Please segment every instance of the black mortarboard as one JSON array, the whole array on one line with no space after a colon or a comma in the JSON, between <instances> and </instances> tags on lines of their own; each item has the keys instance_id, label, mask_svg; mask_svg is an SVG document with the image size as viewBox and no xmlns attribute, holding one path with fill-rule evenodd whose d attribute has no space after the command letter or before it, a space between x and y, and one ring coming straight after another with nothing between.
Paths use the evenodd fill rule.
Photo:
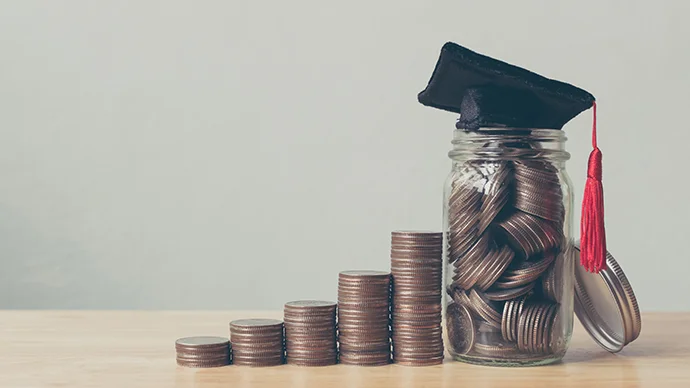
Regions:
<instances>
[{"instance_id":1,"label":"black mortarboard","mask_svg":"<svg viewBox=\"0 0 690 388\"><path fill-rule=\"evenodd\" d=\"M427 87L418 96L418 101L424 105L461 114L456 127L471 130L483 127L497 127L559 129L566 123L581 112L591 107L595 100L594 96L584 90L569 84L547 78L527 70L477 53L449 41L444 45L433 73Z\"/></svg>"},{"instance_id":2,"label":"black mortarboard","mask_svg":"<svg viewBox=\"0 0 690 388\"><path fill-rule=\"evenodd\" d=\"M605 237L602 174L602 155L596 140L596 105L594 96L584 90L569 84L547 78L527 70L474 52L449 41L443 46L434 71L425 90L418 94L418 101L424 105L461 114L456 125L457 129L473 130L489 127L536 129L560 129L569 121L584 110L593 107L592 150L588 163L588 170L583 201L581 224L581 262L588 271L597 272L605 267L606 241Z\"/></svg>"}]
</instances>

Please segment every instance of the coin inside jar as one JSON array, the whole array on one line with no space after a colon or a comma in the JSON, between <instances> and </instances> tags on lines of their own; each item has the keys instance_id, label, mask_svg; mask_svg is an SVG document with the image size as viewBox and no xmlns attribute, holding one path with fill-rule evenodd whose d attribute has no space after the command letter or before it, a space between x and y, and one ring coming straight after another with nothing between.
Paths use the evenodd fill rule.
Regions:
<instances>
[{"instance_id":1,"label":"coin inside jar","mask_svg":"<svg viewBox=\"0 0 690 388\"><path fill-rule=\"evenodd\" d=\"M447 320L448 340L454 351L458 354L466 354L472 349L474 342L475 328L472 316L466 307L457 303L452 303L447 306Z\"/></svg>"}]
</instances>

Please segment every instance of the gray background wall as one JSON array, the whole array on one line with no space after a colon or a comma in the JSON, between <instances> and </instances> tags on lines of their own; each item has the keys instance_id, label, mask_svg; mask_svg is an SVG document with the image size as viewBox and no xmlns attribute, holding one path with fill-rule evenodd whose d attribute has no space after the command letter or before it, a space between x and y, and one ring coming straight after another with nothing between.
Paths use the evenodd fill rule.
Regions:
<instances>
[{"instance_id":1,"label":"gray background wall","mask_svg":"<svg viewBox=\"0 0 690 388\"><path fill-rule=\"evenodd\" d=\"M687 176L689 131L686 123L690 67L688 1L503 1L501 6L489 1L122 1L6 1L0 3L0 308L279 309L284 301L299 298L335 298L337 271L356 268L387 269L389 236L391 229L439 229L441 221L441 188L451 164L446 156L456 115L421 107L415 94L425 87L442 44L449 40L592 91L599 101L600 144L603 149L609 248L624 266L644 310L689 309ZM591 111L567 124L570 171L580 203L590 139Z\"/></svg>"}]
</instances>

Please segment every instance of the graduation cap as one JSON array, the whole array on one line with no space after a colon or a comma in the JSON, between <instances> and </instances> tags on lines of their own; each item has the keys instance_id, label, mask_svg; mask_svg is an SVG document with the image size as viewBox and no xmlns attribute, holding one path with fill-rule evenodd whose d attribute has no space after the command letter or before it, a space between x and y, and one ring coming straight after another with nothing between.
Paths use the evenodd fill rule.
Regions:
<instances>
[{"instance_id":1,"label":"graduation cap","mask_svg":"<svg viewBox=\"0 0 690 388\"><path fill-rule=\"evenodd\" d=\"M547 78L533 72L475 52L449 41L442 47L440 56L426 88L418 94L418 101L424 105L461 114L455 127L466 130L476 130L483 127L494 127L524 129L561 129L569 121L583 111L593 107L594 118L592 140L594 149L590 154L581 221L581 262L589 271L597 272L605 266L606 246L603 213L603 194L601 180L601 153L596 143L596 105L594 96L588 92L570 84Z\"/></svg>"},{"instance_id":2,"label":"graduation cap","mask_svg":"<svg viewBox=\"0 0 690 388\"><path fill-rule=\"evenodd\" d=\"M444 45L433 73L427 87L418 96L418 101L424 105L461 114L456 127L470 130L482 127L500 127L519 128L558 129L581 112L592 107L595 100L594 96L582 89L566 83L549 79L525 69L485 56L451 42Z\"/></svg>"}]
</instances>

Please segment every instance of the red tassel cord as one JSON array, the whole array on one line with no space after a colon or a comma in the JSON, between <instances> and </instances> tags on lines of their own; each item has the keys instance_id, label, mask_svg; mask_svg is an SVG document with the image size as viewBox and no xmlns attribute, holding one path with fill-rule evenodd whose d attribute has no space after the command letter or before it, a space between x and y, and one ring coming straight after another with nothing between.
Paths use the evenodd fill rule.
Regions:
<instances>
[{"instance_id":1,"label":"red tassel cord","mask_svg":"<svg viewBox=\"0 0 690 388\"><path fill-rule=\"evenodd\" d=\"M602 179L602 154L597 145L596 102L593 103L593 117L592 140L593 150L590 155L588 163L587 179L586 181L583 199L581 217L580 250L581 265L589 272L597 273L606 267L606 241L604 221L604 205Z\"/></svg>"}]
</instances>

